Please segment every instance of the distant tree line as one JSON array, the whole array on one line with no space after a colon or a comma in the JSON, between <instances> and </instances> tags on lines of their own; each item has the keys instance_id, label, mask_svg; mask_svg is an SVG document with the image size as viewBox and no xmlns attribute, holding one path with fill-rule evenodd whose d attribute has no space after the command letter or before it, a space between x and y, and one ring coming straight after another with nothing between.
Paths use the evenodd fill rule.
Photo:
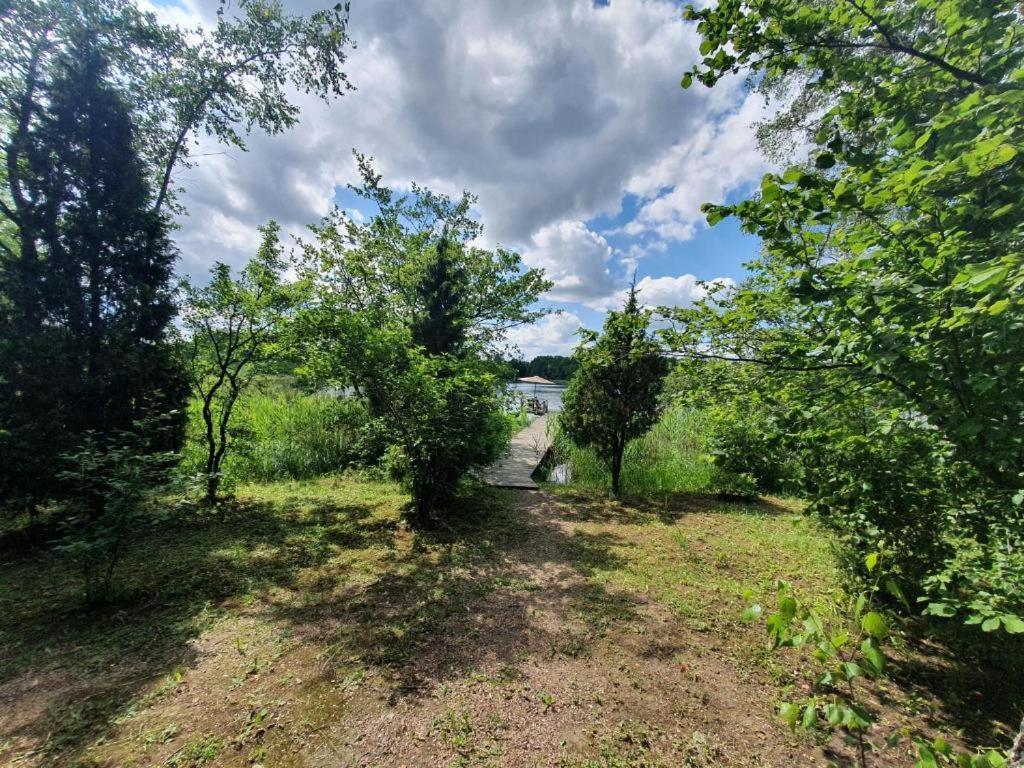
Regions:
<instances>
[{"instance_id":1,"label":"distant tree line","mask_svg":"<svg viewBox=\"0 0 1024 768\"><path fill-rule=\"evenodd\" d=\"M575 357L555 355L540 355L529 361L518 359L514 359L509 362L515 373L516 377L535 376L540 376L556 382L566 382L573 377L581 365Z\"/></svg>"}]
</instances>

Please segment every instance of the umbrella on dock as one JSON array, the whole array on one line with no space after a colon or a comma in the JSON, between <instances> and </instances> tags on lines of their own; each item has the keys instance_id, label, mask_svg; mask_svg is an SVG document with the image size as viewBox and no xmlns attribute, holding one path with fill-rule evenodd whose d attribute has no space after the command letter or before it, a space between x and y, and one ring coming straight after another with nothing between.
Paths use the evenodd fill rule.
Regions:
<instances>
[{"instance_id":1,"label":"umbrella on dock","mask_svg":"<svg viewBox=\"0 0 1024 768\"><path fill-rule=\"evenodd\" d=\"M537 391L537 385L548 385L555 386L555 382L551 381L539 376L529 376L516 379L517 383L534 384L534 394L536 397Z\"/></svg>"}]
</instances>

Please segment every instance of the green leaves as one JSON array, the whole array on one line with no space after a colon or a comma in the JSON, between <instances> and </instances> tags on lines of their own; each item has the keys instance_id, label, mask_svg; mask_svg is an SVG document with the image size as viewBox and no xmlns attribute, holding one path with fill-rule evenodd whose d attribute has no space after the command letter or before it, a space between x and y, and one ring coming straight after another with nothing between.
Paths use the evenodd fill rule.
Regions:
<instances>
[{"instance_id":1,"label":"green leaves","mask_svg":"<svg viewBox=\"0 0 1024 768\"><path fill-rule=\"evenodd\" d=\"M801 718L799 705L789 702L783 702L779 707L779 717L789 726L791 730L795 730L796 727Z\"/></svg>"},{"instance_id":2,"label":"green leaves","mask_svg":"<svg viewBox=\"0 0 1024 768\"><path fill-rule=\"evenodd\" d=\"M1010 275L1010 264L1001 262L996 264L973 264L965 266L956 276L956 283L964 286L973 292L978 293L988 292L1005 283Z\"/></svg>"},{"instance_id":3,"label":"green leaves","mask_svg":"<svg viewBox=\"0 0 1024 768\"><path fill-rule=\"evenodd\" d=\"M581 365L564 395L559 424L569 438L579 446L591 446L610 470L612 495L618 495L623 453L628 442L646 433L656 421L658 413L658 399L668 367L660 346L649 330L651 311L641 308L634 285L622 310L609 312L599 337L585 337L573 354Z\"/></svg>"},{"instance_id":4,"label":"green leaves","mask_svg":"<svg viewBox=\"0 0 1024 768\"><path fill-rule=\"evenodd\" d=\"M1003 756L992 750L971 754L957 754L946 739L939 737L930 742L924 739L918 738L913 739L918 751L918 758L914 768L937 768L941 765L955 765L961 768L1002 768L1008 764Z\"/></svg>"},{"instance_id":5,"label":"green leaves","mask_svg":"<svg viewBox=\"0 0 1024 768\"><path fill-rule=\"evenodd\" d=\"M839 530L850 548L847 554L904 607L924 591L990 632L1007 628L1003 615L1024 615L1021 556L1024 524L1009 501L1024 487L1020 448L1024 387L1019 361L1024 359L1024 208L1019 201L1024 182L1024 49L1019 44L1019 11L1011 0L913 0L904 4L810 4L783 0L766 4L721 3L695 12L706 58L689 74L711 84L740 62L766 95L798 91L782 117L760 129L759 137L771 151L810 141L810 150L780 174L765 174L757 193L734 206L705 208L711 225L731 214L763 243L763 253L751 266L751 277L726 299L678 313L673 342L681 355L741 359L766 370L755 397L783 426L771 438L788 450L813 511ZM745 444L729 437L715 457L735 475L753 474L760 463ZM867 556L881 538L893 545L883 566ZM870 40L871 55L849 55ZM756 399L744 392L737 409Z\"/></svg>"},{"instance_id":6,"label":"green leaves","mask_svg":"<svg viewBox=\"0 0 1024 768\"><path fill-rule=\"evenodd\" d=\"M357 155L363 183L356 190L380 211L368 222L355 222L336 210L314 229L315 241L303 244L303 273L316 287L315 298L299 318L309 330L305 338L307 366L314 381L333 384L355 384L367 400L371 412L395 443L390 452L414 499L409 521L425 527L442 511L469 468L493 462L508 443L510 424L502 411L500 365L493 360L510 327L530 322L546 313L534 306L540 294L551 286L540 270L524 268L518 254L501 248L487 250L470 245L482 228L471 212L476 199L467 192L455 199L415 185L410 195L399 195L385 186L367 158Z\"/></svg>"},{"instance_id":7,"label":"green leaves","mask_svg":"<svg viewBox=\"0 0 1024 768\"><path fill-rule=\"evenodd\" d=\"M836 164L836 159L834 155L828 152L821 152L815 158L815 167L819 169L828 169L834 167Z\"/></svg>"},{"instance_id":8,"label":"green leaves","mask_svg":"<svg viewBox=\"0 0 1024 768\"><path fill-rule=\"evenodd\" d=\"M885 639L889 633L889 629L887 623L880 613L874 611L870 611L864 615L861 621L861 626L864 631L872 637L878 639Z\"/></svg>"},{"instance_id":9,"label":"green leaves","mask_svg":"<svg viewBox=\"0 0 1024 768\"><path fill-rule=\"evenodd\" d=\"M885 663L885 657L877 647L870 639L866 639L861 643L860 650L863 656L868 663L873 673L877 675L884 671Z\"/></svg>"},{"instance_id":10,"label":"green leaves","mask_svg":"<svg viewBox=\"0 0 1024 768\"><path fill-rule=\"evenodd\" d=\"M762 614L763 609L761 605L755 603L747 607L741 615L742 620L749 622L757 620Z\"/></svg>"},{"instance_id":11,"label":"green leaves","mask_svg":"<svg viewBox=\"0 0 1024 768\"><path fill-rule=\"evenodd\" d=\"M1024 633L1024 619L1018 616L1006 614L1000 617L1003 626L1006 632L1010 634L1020 634Z\"/></svg>"}]
</instances>

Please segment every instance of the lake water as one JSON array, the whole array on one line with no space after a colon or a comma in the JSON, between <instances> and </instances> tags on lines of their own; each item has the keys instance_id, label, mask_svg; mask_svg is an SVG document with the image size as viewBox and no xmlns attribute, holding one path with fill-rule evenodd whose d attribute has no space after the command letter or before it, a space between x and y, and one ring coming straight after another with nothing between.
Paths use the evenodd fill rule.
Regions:
<instances>
[{"instance_id":1,"label":"lake water","mask_svg":"<svg viewBox=\"0 0 1024 768\"><path fill-rule=\"evenodd\" d=\"M537 385L514 383L508 386L513 391L521 393L524 398L535 397L547 401L549 412L560 411L562 406L562 395L567 387L560 385ZM321 394L345 397L353 395L354 391L351 387L341 388L332 388L320 389Z\"/></svg>"},{"instance_id":2,"label":"lake water","mask_svg":"<svg viewBox=\"0 0 1024 768\"><path fill-rule=\"evenodd\" d=\"M547 401L549 411L560 411L562 406L562 395L567 387L559 385L536 385L530 384L514 383L510 385L511 389L520 393L526 398L535 397Z\"/></svg>"}]
</instances>

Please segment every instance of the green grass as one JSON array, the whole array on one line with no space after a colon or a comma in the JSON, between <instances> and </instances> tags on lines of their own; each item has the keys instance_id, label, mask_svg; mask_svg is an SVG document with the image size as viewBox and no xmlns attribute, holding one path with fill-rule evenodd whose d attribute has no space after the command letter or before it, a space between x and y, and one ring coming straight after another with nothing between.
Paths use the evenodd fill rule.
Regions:
<instances>
[{"instance_id":1,"label":"green grass","mask_svg":"<svg viewBox=\"0 0 1024 768\"><path fill-rule=\"evenodd\" d=\"M609 652L629 664L631 637L670 642L666 629L688 637L687 652L721 657L745 679L783 674L767 651L763 627L740 621L746 588L770 606L774 579L784 578L827 613L842 593L827 534L786 501L736 503L697 495L616 501L597 490L553 488L558 527L525 520L515 494L471 486L459 499L443 531L415 534L400 521L408 497L399 486L351 475L238 487L238 501L216 510L170 502L167 519L139 534L119 573L120 601L88 612L79 603L81 584L67 563L43 550L7 554L0 575L0 680L24 697L13 717L34 710L10 738L0 725L0 764L191 766L256 762L283 766L307 736L345 720L348 707L370 706L352 692L379 685L433 699L441 687L423 688L422 663L447 642L445 630L461 620L468 642L454 644L434 660L447 681L470 677L499 632L471 620L482 602L565 605L567 622L552 635L550 652L533 656L531 664L606 663ZM946 685L947 700L978 712L972 691L982 687L1004 721L1013 708L1021 654L1006 653L993 658L915 656L909 687ZM504 724L456 699L446 699L432 726L416 735L455 753L453 765L499 765L512 736ZM565 768L656 766L647 727L624 712L589 738L585 757L565 756ZM518 657L510 654L501 669L490 669L474 683L495 686L497 695L528 695L539 717L555 718L569 704L564 692L546 685L526 692ZM545 586L524 568L564 563L581 576L582 587ZM683 744L689 765L715 765L718 746L696 733ZM602 638L628 639L610 650L601 646ZM288 732L267 723L290 722Z\"/></svg>"},{"instance_id":2,"label":"green grass","mask_svg":"<svg viewBox=\"0 0 1024 768\"><path fill-rule=\"evenodd\" d=\"M229 446L224 465L225 491L244 483L312 479L359 467L374 467L384 453L389 439L371 421L365 403L358 398L302 393L290 377L265 377L257 380L240 398L234 410L229 431ZM199 476L205 463L206 447L200 402L194 399L189 405L187 441L182 454L181 473L187 477ZM530 423L530 417L523 409L506 414L512 436Z\"/></svg>"},{"instance_id":3,"label":"green grass","mask_svg":"<svg viewBox=\"0 0 1024 768\"><path fill-rule=\"evenodd\" d=\"M663 496L667 494L704 492L714 490L716 472L707 455L707 420L701 413L690 409L674 408L664 413L652 429L644 436L631 442L627 447L624 455L621 481L624 494L630 496ZM574 445L564 434L558 431L556 422L555 445L556 463L569 463L572 473L572 485L583 489L606 490L610 488L610 473L592 450Z\"/></svg>"},{"instance_id":4,"label":"green grass","mask_svg":"<svg viewBox=\"0 0 1024 768\"><path fill-rule=\"evenodd\" d=\"M327 395L305 394L276 379L268 382L259 381L242 395L233 412L229 433L230 441L225 463L225 479L229 485L246 482L312 478L327 475L375 459L383 447L375 447L374 437L367 429L369 416L363 403L357 399ZM206 450L200 404L195 400L190 404L188 438L183 454L182 471L190 475L199 473L205 461Z\"/></svg>"},{"instance_id":5,"label":"green grass","mask_svg":"<svg viewBox=\"0 0 1024 768\"><path fill-rule=\"evenodd\" d=\"M832 612L842 597L841 580L829 537L814 521L799 514L796 503L773 500L751 503L727 502L707 497L673 497L670 502L612 501L598 492L563 488L555 489L557 496L573 507L580 520L576 534L604 540L607 546L597 549L586 546L581 536L574 563L594 585L613 593L620 590L652 596L686 619L693 628L726 630L736 625L744 606L743 592L751 588L757 598L770 606L776 579L789 579L824 612Z\"/></svg>"},{"instance_id":6,"label":"green grass","mask_svg":"<svg viewBox=\"0 0 1024 768\"><path fill-rule=\"evenodd\" d=\"M28 726L49 766L72 765L114 729L126 724L140 737L130 749L174 748L170 764L191 767L213 759L220 744L199 733L162 724L135 725L135 714L189 681L193 644L211 633L233 636L239 661L230 687L271 670L292 632L337 622L337 630L320 641L321 667L341 677L373 669L388 674L406 664L450 615L465 613L471 603L501 585L488 565L502 546L516 538L521 524L509 513L508 493L470 486L456 502L444 532L416 535L400 521L408 496L398 485L348 475L313 480L239 486L237 500L216 510L169 501L167 520L138 533L117 572L114 603L87 611L81 604L82 583L67 561L44 549L6 558L0 580L0 686L32 674L57 686L44 712ZM16 758L0 735L0 764ZM258 607L263 618L249 629L242 618Z\"/></svg>"}]
</instances>

